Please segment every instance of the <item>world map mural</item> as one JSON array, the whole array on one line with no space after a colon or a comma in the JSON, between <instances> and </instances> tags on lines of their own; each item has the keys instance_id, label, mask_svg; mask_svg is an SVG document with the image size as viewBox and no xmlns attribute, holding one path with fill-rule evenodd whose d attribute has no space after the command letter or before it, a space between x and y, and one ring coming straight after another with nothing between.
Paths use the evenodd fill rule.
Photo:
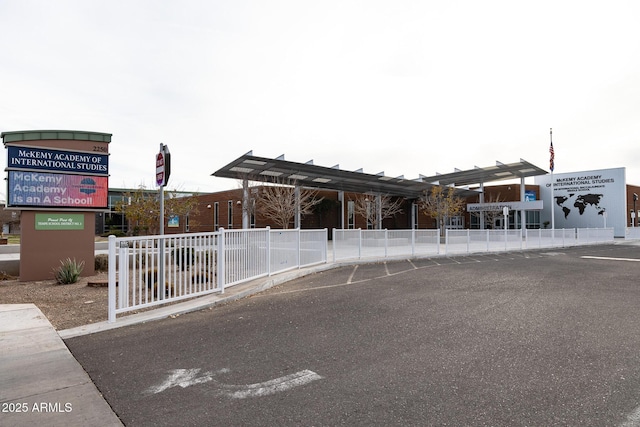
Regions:
<instances>
[{"instance_id":1,"label":"world map mural","mask_svg":"<svg viewBox=\"0 0 640 427\"><path fill-rule=\"evenodd\" d=\"M601 201L604 196L603 194L580 194L570 193L566 196L557 196L554 198L556 203L563 211L566 220L575 209L572 208L577 208L579 215L583 215L587 209L591 208L596 209L597 215L603 215L605 209L600 206Z\"/></svg>"}]
</instances>

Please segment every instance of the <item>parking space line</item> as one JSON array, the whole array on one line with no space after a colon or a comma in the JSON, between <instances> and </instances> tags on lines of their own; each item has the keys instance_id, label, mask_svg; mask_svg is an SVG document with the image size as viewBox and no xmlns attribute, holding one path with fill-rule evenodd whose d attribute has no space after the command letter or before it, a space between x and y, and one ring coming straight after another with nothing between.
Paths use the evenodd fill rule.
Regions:
<instances>
[{"instance_id":1,"label":"parking space line","mask_svg":"<svg viewBox=\"0 0 640 427\"><path fill-rule=\"evenodd\" d=\"M347 281L347 284L351 284L354 276L356 272L357 268L358 270L358 266L357 263L354 267L352 272L349 277Z\"/></svg>"},{"instance_id":2,"label":"parking space line","mask_svg":"<svg viewBox=\"0 0 640 427\"><path fill-rule=\"evenodd\" d=\"M640 407L637 407L632 413L628 415L626 421L623 423L618 426L620 427L636 427L640 426Z\"/></svg>"},{"instance_id":3,"label":"parking space line","mask_svg":"<svg viewBox=\"0 0 640 427\"><path fill-rule=\"evenodd\" d=\"M581 258L586 259L597 259L604 260L619 261L623 261L640 262L640 259L628 258L605 257L593 256L581 256Z\"/></svg>"}]
</instances>

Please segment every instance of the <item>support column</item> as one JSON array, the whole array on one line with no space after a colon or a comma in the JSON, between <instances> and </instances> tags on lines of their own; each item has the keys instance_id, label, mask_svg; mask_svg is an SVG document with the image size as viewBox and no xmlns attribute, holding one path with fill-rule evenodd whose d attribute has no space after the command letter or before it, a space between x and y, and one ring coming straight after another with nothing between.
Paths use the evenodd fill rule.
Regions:
<instances>
[{"instance_id":1,"label":"support column","mask_svg":"<svg viewBox=\"0 0 640 427\"><path fill-rule=\"evenodd\" d=\"M484 211L480 211L480 229L483 230L485 229L485 215ZM480 181L480 196L479 194L480 203L484 203L484 183Z\"/></svg>"},{"instance_id":2,"label":"support column","mask_svg":"<svg viewBox=\"0 0 640 427\"><path fill-rule=\"evenodd\" d=\"M411 202L411 229L414 230L416 229L417 222L416 213L416 204L415 202Z\"/></svg>"},{"instance_id":3,"label":"support column","mask_svg":"<svg viewBox=\"0 0 640 427\"><path fill-rule=\"evenodd\" d=\"M340 219L340 225L341 229L345 230L345 206L344 195L344 191L339 191L338 194L338 199L340 203L340 208L341 212Z\"/></svg>"},{"instance_id":4,"label":"support column","mask_svg":"<svg viewBox=\"0 0 640 427\"><path fill-rule=\"evenodd\" d=\"M383 195L380 194L376 195L376 213L378 221L378 229L382 229L382 199L381 201L382 196Z\"/></svg>"},{"instance_id":5,"label":"support column","mask_svg":"<svg viewBox=\"0 0 640 427\"><path fill-rule=\"evenodd\" d=\"M295 195L295 213L294 228L298 229L301 225L300 203L300 188L297 184L294 189Z\"/></svg>"},{"instance_id":6,"label":"support column","mask_svg":"<svg viewBox=\"0 0 640 427\"><path fill-rule=\"evenodd\" d=\"M249 229L250 226L249 221L249 196L248 179L244 178L242 182L242 187L243 191L242 196L242 229Z\"/></svg>"},{"instance_id":7,"label":"support column","mask_svg":"<svg viewBox=\"0 0 640 427\"><path fill-rule=\"evenodd\" d=\"M521 176L520 191L520 201L524 203L526 198L525 193L526 190L525 185L525 178ZM526 212L523 208L520 212L521 218L521 225L522 235L524 236L525 231L526 227Z\"/></svg>"}]
</instances>

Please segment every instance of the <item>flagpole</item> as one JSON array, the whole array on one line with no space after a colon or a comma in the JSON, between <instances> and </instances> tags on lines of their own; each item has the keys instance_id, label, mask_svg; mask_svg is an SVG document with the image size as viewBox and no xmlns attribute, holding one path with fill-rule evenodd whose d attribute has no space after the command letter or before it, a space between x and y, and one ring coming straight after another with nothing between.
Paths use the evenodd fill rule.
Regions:
<instances>
[{"instance_id":1,"label":"flagpole","mask_svg":"<svg viewBox=\"0 0 640 427\"><path fill-rule=\"evenodd\" d=\"M551 176L550 174L551 180L551 224L552 230L555 230L554 209L555 211L554 204L554 181L553 177L554 165L554 153L552 139L552 128L550 128L550 168Z\"/></svg>"}]
</instances>

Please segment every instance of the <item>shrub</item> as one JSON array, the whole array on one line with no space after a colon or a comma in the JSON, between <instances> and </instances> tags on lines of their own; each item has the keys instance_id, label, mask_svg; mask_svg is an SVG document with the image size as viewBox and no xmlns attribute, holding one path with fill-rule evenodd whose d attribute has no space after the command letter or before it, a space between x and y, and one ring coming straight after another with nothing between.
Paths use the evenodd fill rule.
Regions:
<instances>
[{"instance_id":1,"label":"shrub","mask_svg":"<svg viewBox=\"0 0 640 427\"><path fill-rule=\"evenodd\" d=\"M103 272L108 271L109 262L109 258L108 254L99 254L95 256L95 263L94 261L95 267L95 271L101 271Z\"/></svg>"},{"instance_id":2,"label":"shrub","mask_svg":"<svg viewBox=\"0 0 640 427\"><path fill-rule=\"evenodd\" d=\"M77 282L84 267L84 260L79 263L74 259L67 258L66 260L60 260L61 266L54 270L54 275L55 279L58 284L71 284Z\"/></svg>"}]
</instances>

